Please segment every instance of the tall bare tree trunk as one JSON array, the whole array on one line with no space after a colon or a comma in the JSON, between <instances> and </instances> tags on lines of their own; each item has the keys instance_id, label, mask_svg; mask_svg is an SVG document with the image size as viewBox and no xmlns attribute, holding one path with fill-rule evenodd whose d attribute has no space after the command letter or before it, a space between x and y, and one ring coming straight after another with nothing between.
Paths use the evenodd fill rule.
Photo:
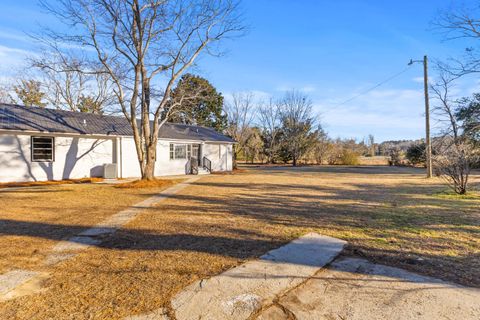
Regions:
<instances>
[{"instance_id":1,"label":"tall bare tree trunk","mask_svg":"<svg viewBox=\"0 0 480 320\"><path fill-rule=\"evenodd\" d=\"M235 144L234 144L232 149L233 153L232 151L233 165L233 169L237 169L238 168L237 159L237 148Z\"/></svg>"},{"instance_id":2,"label":"tall bare tree trunk","mask_svg":"<svg viewBox=\"0 0 480 320\"><path fill-rule=\"evenodd\" d=\"M142 179L145 180L151 180L155 179L155 164L156 160L155 157L156 149L152 143L147 149L146 156L146 160L143 172L142 173Z\"/></svg>"}]
</instances>

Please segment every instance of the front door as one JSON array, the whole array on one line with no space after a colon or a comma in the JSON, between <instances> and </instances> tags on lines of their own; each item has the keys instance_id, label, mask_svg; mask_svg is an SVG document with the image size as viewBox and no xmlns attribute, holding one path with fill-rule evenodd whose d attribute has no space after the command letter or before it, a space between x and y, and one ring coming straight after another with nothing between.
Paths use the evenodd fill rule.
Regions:
<instances>
[{"instance_id":1,"label":"front door","mask_svg":"<svg viewBox=\"0 0 480 320\"><path fill-rule=\"evenodd\" d=\"M195 145L192 145L192 156L191 154L192 161L197 161L199 167L200 165L201 167L201 145L197 144L193 144Z\"/></svg>"}]
</instances>

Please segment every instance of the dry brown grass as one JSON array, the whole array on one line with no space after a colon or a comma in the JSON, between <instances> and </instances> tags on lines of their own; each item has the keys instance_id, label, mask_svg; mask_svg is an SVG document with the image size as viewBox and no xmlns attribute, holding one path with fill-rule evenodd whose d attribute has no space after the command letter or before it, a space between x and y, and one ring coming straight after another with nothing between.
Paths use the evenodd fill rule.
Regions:
<instances>
[{"instance_id":1,"label":"dry brown grass","mask_svg":"<svg viewBox=\"0 0 480 320\"><path fill-rule=\"evenodd\" d=\"M137 180L129 182L122 183L116 185L116 188L133 189L157 188L166 188L175 184L181 181L181 179L176 180L170 179L156 179L152 180Z\"/></svg>"},{"instance_id":2,"label":"dry brown grass","mask_svg":"<svg viewBox=\"0 0 480 320\"><path fill-rule=\"evenodd\" d=\"M385 166L389 165L389 161L390 157L384 156L380 156L368 157L363 156L359 157L359 164L362 165L366 165L370 166L374 165Z\"/></svg>"},{"instance_id":3,"label":"dry brown grass","mask_svg":"<svg viewBox=\"0 0 480 320\"><path fill-rule=\"evenodd\" d=\"M111 185L99 184L64 184L60 185L45 185L33 187L0 191L0 243L0 272L18 268L36 268L49 252L52 246L62 239L72 236L98 223L117 212L138 202L165 188L165 186L159 186L155 188L146 190L140 189L118 189Z\"/></svg>"},{"instance_id":4,"label":"dry brown grass","mask_svg":"<svg viewBox=\"0 0 480 320\"><path fill-rule=\"evenodd\" d=\"M103 181L103 178L96 178L94 177L92 178L71 179L63 180L38 181L20 182L16 182L0 183L0 189L4 188L19 187L26 187L49 186L55 185L72 184L80 184L100 182Z\"/></svg>"},{"instance_id":5,"label":"dry brown grass","mask_svg":"<svg viewBox=\"0 0 480 320\"><path fill-rule=\"evenodd\" d=\"M0 305L0 313L8 317L47 319L65 315L73 319L120 319L128 315L145 313L168 305L173 294L197 279L211 276L264 253L306 232L312 231L349 240L347 254L360 255L379 262L403 267L414 271L473 286L480 286L478 275L480 264L480 197L477 193L466 197L459 197L449 194L439 180L424 180L422 170L407 168L302 167L294 169L288 168L255 169L239 175L208 175L178 194L144 213L101 245L55 267L44 293L18 299Z\"/></svg>"}]
</instances>

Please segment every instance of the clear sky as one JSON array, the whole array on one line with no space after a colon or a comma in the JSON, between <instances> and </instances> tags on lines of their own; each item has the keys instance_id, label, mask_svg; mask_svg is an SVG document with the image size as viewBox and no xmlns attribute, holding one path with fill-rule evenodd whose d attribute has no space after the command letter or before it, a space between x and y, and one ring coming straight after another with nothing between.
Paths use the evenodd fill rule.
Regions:
<instances>
[{"instance_id":1,"label":"clear sky","mask_svg":"<svg viewBox=\"0 0 480 320\"><path fill-rule=\"evenodd\" d=\"M374 90L343 105L338 104L362 92L405 68L410 58L421 59L425 53L432 58L444 59L450 56L461 56L466 44L456 41L442 41L442 37L431 25L438 11L449 7L451 0L406 0L402 1L368 0L244 0L242 5L246 22L251 30L245 37L224 43L229 54L220 58L204 57L200 60L197 72L209 79L226 96L233 92L254 92L258 98L279 97L287 90L294 89L301 90L310 96L325 128L332 137L361 138L373 133L378 141L396 139L416 139L424 136L422 65L414 65L399 77ZM38 24L49 24L49 17L40 13L35 0L1 0L0 5L0 77L11 77L21 65L24 55L34 49L24 34L38 29ZM466 95L477 90L479 84L474 78L460 83L457 89L459 95Z\"/></svg>"}]
</instances>

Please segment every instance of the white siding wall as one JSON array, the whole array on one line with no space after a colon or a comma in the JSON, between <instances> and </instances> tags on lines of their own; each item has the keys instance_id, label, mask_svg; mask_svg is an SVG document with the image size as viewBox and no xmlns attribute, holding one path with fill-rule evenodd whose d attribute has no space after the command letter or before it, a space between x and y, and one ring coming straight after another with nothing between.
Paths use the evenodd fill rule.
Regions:
<instances>
[{"instance_id":1,"label":"white siding wall","mask_svg":"<svg viewBox=\"0 0 480 320\"><path fill-rule=\"evenodd\" d=\"M232 171L232 144L218 144L206 143L203 150L204 154L212 163L212 171Z\"/></svg>"},{"instance_id":2,"label":"white siding wall","mask_svg":"<svg viewBox=\"0 0 480 320\"><path fill-rule=\"evenodd\" d=\"M178 159L170 160L170 155L169 151L170 145L170 141L160 140L157 146L157 156L155 168L155 176L178 175L182 175L187 173L188 168L186 159ZM122 147L121 151L123 160L122 169L122 177L126 178L133 177L140 177L141 174L136 152L134 141L132 137L122 137L121 143ZM177 144L181 144L184 142L174 142Z\"/></svg>"},{"instance_id":3,"label":"white siding wall","mask_svg":"<svg viewBox=\"0 0 480 320\"><path fill-rule=\"evenodd\" d=\"M155 176L176 175L182 175L188 173L189 169L187 159L176 159L170 160L170 141L159 140L157 147L157 158L155 170ZM176 142L176 144L183 144L180 142Z\"/></svg>"},{"instance_id":4,"label":"white siding wall","mask_svg":"<svg viewBox=\"0 0 480 320\"><path fill-rule=\"evenodd\" d=\"M103 172L102 164L115 162L114 144L112 139L98 139L58 136L55 137L55 162L31 162L31 135L0 134L0 182L33 181L73 179L88 177L101 176ZM34 136L43 136L39 134Z\"/></svg>"},{"instance_id":5,"label":"white siding wall","mask_svg":"<svg viewBox=\"0 0 480 320\"><path fill-rule=\"evenodd\" d=\"M138 160L135 144L133 137L122 137L120 141L121 141L121 146L119 152L121 155L121 167L122 173L119 172L119 177L127 178L132 177L140 177L141 173Z\"/></svg>"},{"instance_id":6,"label":"white siding wall","mask_svg":"<svg viewBox=\"0 0 480 320\"><path fill-rule=\"evenodd\" d=\"M0 134L0 182L40 181L49 180L75 179L87 177L102 176L104 163L116 163L118 158L119 177L141 177L134 141L132 137L122 137L117 144L115 139L101 139L67 136L55 136L55 162L31 162L31 135L22 134ZM159 140L157 151L157 159L155 171L155 176L176 175L182 175L188 172L188 161L184 159L171 160L169 151L170 141ZM204 155L212 161L212 171L232 171L232 144L212 144L207 143L202 146ZM177 144L186 143L176 141ZM39 134L33 136L43 136Z\"/></svg>"}]
</instances>

